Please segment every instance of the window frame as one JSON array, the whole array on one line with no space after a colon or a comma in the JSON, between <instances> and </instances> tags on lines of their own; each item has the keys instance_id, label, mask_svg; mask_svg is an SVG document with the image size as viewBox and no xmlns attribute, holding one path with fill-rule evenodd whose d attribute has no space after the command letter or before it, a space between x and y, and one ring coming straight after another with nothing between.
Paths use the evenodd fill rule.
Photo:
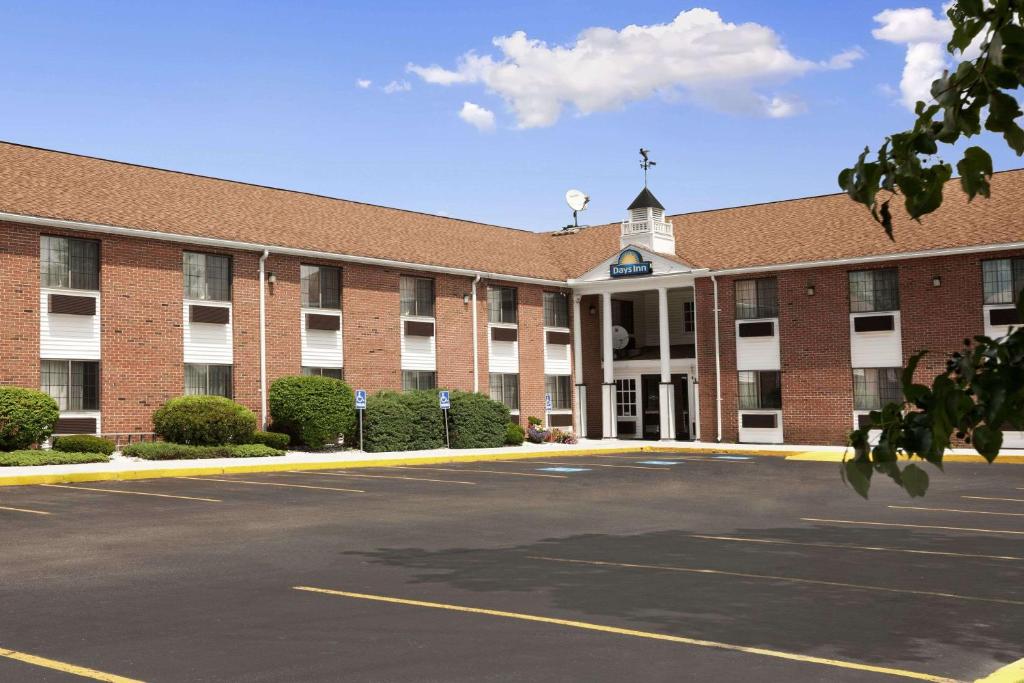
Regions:
<instances>
[{"instance_id":1,"label":"window frame","mask_svg":"<svg viewBox=\"0 0 1024 683\"><path fill-rule=\"evenodd\" d=\"M491 399L503 404L514 414L519 412L521 396L520 395L520 377L519 373L498 373L490 372L488 378L488 394ZM510 393L514 398L514 400L509 400ZM494 396L497 391L498 396Z\"/></svg>"},{"instance_id":2,"label":"window frame","mask_svg":"<svg viewBox=\"0 0 1024 683\"><path fill-rule=\"evenodd\" d=\"M54 289L96 292L100 291L101 251L101 242L97 240L42 234L40 238L39 264L40 280L40 287L44 289ZM73 247L91 247L92 253L84 256L79 253L77 261L93 262L91 272L80 268L76 269L76 258ZM63 244L64 248L55 251L66 253L66 264L48 258L54 253L53 244ZM52 280L53 266L61 266L56 285ZM66 277L66 285L62 282ZM84 277L85 281L80 280Z\"/></svg>"},{"instance_id":3,"label":"window frame","mask_svg":"<svg viewBox=\"0 0 1024 683\"><path fill-rule=\"evenodd\" d=\"M896 312L900 311L899 267L886 267L848 271L848 301L850 314ZM856 277L870 274L871 287L870 294L870 303L865 300L866 292L862 291L857 301L862 303L855 303ZM879 287L879 280L882 275L887 277L891 276L891 286ZM894 299L890 301L883 299L884 293L888 293ZM894 303L894 307L886 307L886 304ZM870 306L862 309L858 306ZM883 296L878 295L882 292Z\"/></svg>"},{"instance_id":4,"label":"window frame","mask_svg":"<svg viewBox=\"0 0 1024 683\"><path fill-rule=\"evenodd\" d=\"M982 295L983 305L1002 306L1014 305L1024 287L1024 257L1007 257L998 259L988 259L982 261ZM989 266L995 266L1006 263L1008 267L1009 287L1009 292L1000 292L998 296L1003 299L1004 294L1008 296L1008 300L994 301L989 300L988 286L990 282L987 271Z\"/></svg>"},{"instance_id":5,"label":"window frame","mask_svg":"<svg viewBox=\"0 0 1024 683\"><path fill-rule=\"evenodd\" d=\"M568 330L570 325L569 300L568 295L563 292L557 292L545 291L543 294L543 305L544 327L562 330ZM554 309L555 304L550 302L560 301L563 303L560 309ZM564 321L559 318L564 311Z\"/></svg>"},{"instance_id":6,"label":"window frame","mask_svg":"<svg viewBox=\"0 0 1024 683\"><path fill-rule=\"evenodd\" d=\"M203 395L222 396L230 399L234 399L234 388L233 365L226 364L184 363L184 395ZM226 369L227 378L226 383L227 393L213 393L210 391L211 387L211 369L221 370ZM190 391L189 374L190 367L197 371L201 367L203 370L202 387L203 391Z\"/></svg>"},{"instance_id":7,"label":"window frame","mask_svg":"<svg viewBox=\"0 0 1024 683\"><path fill-rule=\"evenodd\" d=\"M437 389L437 375L436 371L422 370L402 370L402 391L425 390ZM430 377L430 386L421 386L423 377ZM414 386L409 386L409 377L415 377Z\"/></svg>"},{"instance_id":8,"label":"window frame","mask_svg":"<svg viewBox=\"0 0 1024 683\"><path fill-rule=\"evenodd\" d=\"M518 295L517 288L503 285L489 285L487 289L488 324L509 325L518 325ZM511 303L512 320L504 319L509 303L506 299L506 295L510 295ZM497 299L497 305L494 304Z\"/></svg>"},{"instance_id":9,"label":"window frame","mask_svg":"<svg viewBox=\"0 0 1024 683\"><path fill-rule=\"evenodd\" d=\"M683 303L682 317L683 321L683 330L684 334L694 334L696 329L695 302L694 300L685 300Z\"/></svg>"},{"instance_id":10,"label":"window frame","mask_svg":"<svg viewBox=\"0 0 1024 683\"><path fill-rule=\"evenodd\" d=\"M616 417L625 419L636 418L639 414L638 410L639 392L637 385L637 379L632 377L615 380L616 398Z\"/></svg>"},{"instance_id":11,"label":"window frame","mask_svg":"<svg viewBox=\"0 0 1024 683\"><path fill-rule=\"evenodd\" d=\"M400 317L436 318L436 284L434 278L405 275L401 275L399 285ZM421 286L429 283L429 301L428 305L423 305Z\"/></svg>"},{"instance_id":12,"label":"window frame","mask_svg":"<svg viewBox=\"0 0 1024 683\"><path fill-rule=\"evenodd\" d=\"M300 366L300 373L304 376L323 376L341 380L344 380L344 368L330 368L318 366ZM331 374L324 374L326 373L333 373Z\"/></svg>"},{"instance_id":13,"label":"window frame","mask_svg":"<svg viewBox=\"0 0 1024 683\"><path fill-rule=\"evenodd\" d=\"M874 367L870 368L852 368L853 405L855 411L867 411L880 410L891 401L902 403L903 398L901 376L902 369L897 367ZM868 379L868 372L875 373L875 378L873 382L875 389L873 394L867 394L863 391L858 392L858 387L870 386L872 382ZM887 391L883 391L881 371L886 371L890 376L887 382ZM869 398L874 405L866 407L857 401L864 398ZM858 372L864 373L864 381L858 382Z\"/></svg>"},{"instance_id":14,"label":"window frame","mask_svg":"<svg viewBox=\"0 0 1024 683\"><path fill-rule=\"evenodd\" d=\"M746 370L737 372L737 406L739 411L782 411L782 394L781 371L777 370ZM774 387L766 386L762 383L762 377L771 374L777 378ZM752 384L755 388L752 395L744 391L744 386ZM754 382L743 382L745 375L753 376ZM746 399L754 398L756 405L750 405Z\"/></svg>"},{"instance_id":15,"label":"window frame","mask_svg":"<svg viewBox=\"0 0 1024 683\"><path fill-rule=\"evenodd\" d=\"M53 359L40 359L40 390L56 400L61 413L70 412L98 412L101 408L100 360ZM47 382L47 376L53 377L56 367L48 371L47 364L60 367L63 383L55 384ZM76 369L81 371L81 379L76 385L75 381ZM73 397L73 391L76 387L81 389L81 396ZM51 392L53 388L64 389L58 396ZM90 382L86 370L94 368ZM71 403L74 397L79 405L72 407ZM88 395L87 391L91 386L93 395Z\"/></svg>"},{"instance_id":16,"label":"window frame","mask_svg":"<svg viewBox=\"0 0 1024 683\"><path fill-rule=\"evenodd\" d=\"M734 283L735 315L735 320L749 320L775 318L779 318L778 289L778 282L775 276L770 277L737 279ZM753 300L741 296L740 288L748 285L753 287Z\"/></svg>"},{"instance_id":17,"label":"window frame","mask_svg":"<svg viewBox=\"0 0 1024 683\"><path fill-rule=\"evenodd\" d=\"M300 304L302 308L307 308L323 310L340 311L342 307L342 269L338 267L303 263L300 267ZM324 275L325 271L336 276L336 306L332 302L324 303ZM312 275L314 270L316 271L316 282L317 298L316 302L312 301L311 292Z\"/></svg>"},{"instance_id":18,"label":"window frame","mask_svg":"<svg viewBox=\"0 0 1024 683\"><path fill-rule=\"evenodd\" d=\"M186 250L182 252L183 298L187 301L209 301L229 303L232 301L233 289L233 258L229 255ZM210 295L210 262L212 258L216 264L220 259L226 263L226 296L221 297L219 292L215 295ZM195 273L189 273L189 256L197 256L202 257L202 267ZM191 295L198 290L190 289L189 278L200 278L201 292L196 296Z\"/></svg>"},{"instance_id":19,"label":"window frame","mask_svg":"<svg viewBox=\"0 0 1024 683\"><path fill-rule=\"evenodd\" d=\"M552 399L552 412L567 411L572 411L572 388L570 375L550 375L545 375L545 393L551 395ZM564 389L560 386L564 382Z\"/></svg>"}]
</instances>

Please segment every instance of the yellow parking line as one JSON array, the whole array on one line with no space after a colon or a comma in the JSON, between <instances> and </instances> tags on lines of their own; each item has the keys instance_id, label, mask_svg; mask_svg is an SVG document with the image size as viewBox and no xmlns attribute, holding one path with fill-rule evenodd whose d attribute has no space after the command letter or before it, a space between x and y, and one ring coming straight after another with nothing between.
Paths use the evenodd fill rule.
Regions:
<instances>
[{"instance_id":1,"label":"yellow parking line","mask_svg":"<svg viewBox=\"0 0 1024 683\"><path fill-rule=\"evenodd\" d=\"M20 512L41 515L49 515L53 514L52 512L36 510L27 509L14 507L10 507L0 506L0 510Z\"/></svg>"},{"instance_id":2,"label":"yellow parking line","mask_svg":"<svg viewBox=\"0 0 1024 683\"><path fill-rule=\"evenodd\" d=\"M247 480L229 479L225 479L206 477L179 477L179 479L184 479L200 481L207 481L255 485L274 486L294 488L311 489L345 492L367 493L363 490L314 486L309 485L291 484L272 482L262 482Z\"/></svg>"},{"instance_id":3,"label":"yellow parking line","mask_svg":"<svg viewBox=\"0 0 1024 683\"><path fill-rule=\"evenodd\" d=\"M875 546L862 546L846 544L819 542L800 542L777 539L759 539L723 536L715 536L694 534L690 537L708 540L713 540L802 546L873 551L886 551L928 555L947 556L982 559L989 559L1019 561L1024 561L1024 557L960 553L945 551L937 551Z\"/></svg>"},{"instance_id":4,"label":"yellow parking line","mask_svg":"<svg viewBox=\"0 0 1024 683\"><path fill-rule=\"evenodd\" d=\"M56 484L41 484L38 486L95 492L121 494L189 500L208 502L222 502L221 500L201 497L194 497L177 495L153 493L101 488L94 488L79 486L75 486Z\"/></svg>"},{"instance_id":5,"label":"yellow parking line","mask_svg":"<svg viewBox=\"0 0 1024 683\"><path fill-rule=\"evenodd\" d=\"M617 567L621 568L653 570L736 577L743 578L790 582L795 583L821 585L862 590L877 591L980 602L1016 605L1024 606L1024 601L961 595L949 593L908 589L900 589L880 586L772 575L767 575L702 568L681 567L661 565L654 565L540 556L527 556L531 559L562 563Z\"/></svg>"},{"instance_id":6,"label":"yellow parking line","mask_svg":"<svg viewBox=\"0 0 1024 683\"><path fill-rule=\"evenodd\" d=\"M425 470L454 472L465 473L480 473L513 476L550 478L568 478L564 475L544 474L501 471L492 470L470 469L445 468L435 467L411 466L382 466L383 469L402 469Z\"/></svg>"},{"instance_id":7,"label":"yellow parking line","mask_svg":"<svg viewBox=\"0 0 1024 683\"><path fill-rule=\"evenodd\" d=\"M667 466L650 466L628 465L616 465L599 463L577 462L573 461L567 462L529 461L517 460L516 463L566 466L577 467L581 466L586 467L596 467L619 468L655 470L665 471L670 468Z\"/></svg>"},{"instance_id":8,"label":"yellow parking line","mask_svg":"<svg viewBox=\"0 0 1024 683\"><path fill-rule=\"evenodd\" d=\"M995 530L987 529L912 524L859 521L831 519L817 518L799 518L803 521L832 523L858 525L932 529L975 532L982 533L1019 535L1024 535L1024 531Z\"/></svg>"},{"instance_id":9,"label":"yellow parking line","mask_svg":"<svg viewBox=\"0 0 1024 683\"><path fill-rule=\"evenodd\" d=\"M1016 498L988 497L982 496L960 496L965 499L986 500L994 501L1017 502L1024 502L1024 499Z\"/></svg>"},{"instance_id":10,"label":"yellow parking line","mask_svg":"<svg viewBox=\"0 0 1024 683\"><path fill-rule=\"evenodd\" d=\"M909 506L889 505L889 509L901 509L921 511L947 512L952 513L975 514L1006 516L1024 516L1024 513L1000 512L943 508L936 508Z\"/></svg>"},{"instance_id":11,"label":"yellow parking line","mask_svg":"<svg viewBox=\"0 0 1024 683\"><path fill-rule=\"evenodd\" d=\"M0 648L0 656L37 666L43 667L79 676L109 683L142 683L141 681L99 671L59 661L5 648Z\"/></svg>"},{"instance_id":12,"label":"yellow parking line","mask_svg":"<svg viewBox=\"0 0 1024 683\"><path fill-rule=\"evenodd\" d=\"M294 586L296 590L348 598L482 615L549 624L618 635L642 638L770 657L780 659L883 674L938 683L957 683L954 679L901 669L864 664L855 662L803 655L794 653L693 638L622 628L600 624L528 614L449 604L406 599L379 595L366 594L303 586Z\"/></svg>"},{"instance_id":13,"label":"yellow parking line","mask_svg":"<svg viewBox=\"0 0 1024 683\"><path fill-rule=\"evenodd\" d=\"M441 480L417 477L412 477L397 475L379 475L357 474L342 473L315 471L288 471L289 474L298 474L318 476L330 476L383 479L394 479L420 481L438 483L445 483L465 485L476 485L476 482L472 482L453 480Z\"/></svg>"}]
</instances>

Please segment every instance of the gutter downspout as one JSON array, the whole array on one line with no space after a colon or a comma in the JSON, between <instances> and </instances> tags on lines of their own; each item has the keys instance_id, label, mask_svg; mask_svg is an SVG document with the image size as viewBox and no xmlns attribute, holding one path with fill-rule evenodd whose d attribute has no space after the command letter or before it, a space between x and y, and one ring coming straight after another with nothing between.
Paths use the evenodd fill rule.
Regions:
<instances>
[{"instance_id":1,"label":"gutter downspout","mask_svg":"<svg viewBox=\"0 0 1024 683\"><path fill-rule=\"evenodd\" d=\"M719 324L719 311L718 284L715 275L711 275L714 293L713 295L714 303L714 335L715 357L716 381L716 415L717 431L716 442L722 442L722 402L721 379L720 347Z\"/></svg>"},{"instance_id":2,"label":"gutter downspout","mask_svg":"<svg viewBox=\"0 0 1024 683\"><path fill-rule=\"evenodd\" d=\"M472 282L471 289L472 323L473 372L473 386L474 393L479 393L479 376L478 353L478 329L477 296L477 285L481 279L481 274L477 273Z\"/></svg>"},{"instance_id":3,"label":"gutter downspout","mask_svg":"<svg viewBox=\"0 0 1024 683\"><path fill-rule=\"evenodd\" d=\"M267 377L266 368L266 332L265 328L266 316L266 302L265 263L271 252L265 248L259 260L259 281L260 285L259 300L259 321L260 333L259 337L260 347L260 396L261 406L260 411L261 429L265 430L267 426L267 390L266 381Z\"/></svg>"}]
</instances>

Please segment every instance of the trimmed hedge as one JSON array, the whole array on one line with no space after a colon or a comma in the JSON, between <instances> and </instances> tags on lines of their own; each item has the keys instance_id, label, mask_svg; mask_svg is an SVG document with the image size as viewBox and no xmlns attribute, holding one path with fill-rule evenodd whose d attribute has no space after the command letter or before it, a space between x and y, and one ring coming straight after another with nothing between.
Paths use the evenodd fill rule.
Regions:
<instances>
[{"instance_id":1,"label":"trimmed hedge","mask_svg":"<svg viewBox=\"0 0 1024 683\"><path fill-rule=\"evenodd\" d=\"M65 452L80 453L100 453L109 456L116 450L116 444L111 440L93 435L81 434L83 435L72 435L57 437L54 441L53 446L53 450Z\"/></svg>"},{"instance_id":2,"label":"trimmed hedge","mask_svg":"<svg viewBox=\"0 0 1024 683\"><path fill-rule=\"evenodd\" d=\"M400 451L411 450L413 441L413 427L416 416L403 394L390 391L384 391L368 397L364 420L364 451L369 452Z\"/></svg>"},{"instance_id":3,"label":"trimmed hedge","mask_svg":"<svg viewBox=\"0 0 1024 683\"><path fill-rule=\"evenodd\" d=\"M244 444L221 446L196 446L164 442L130 444L122 449L122 455L148 460L208 459L213 458L252 457L279 456L284 455L284 451L271 448L262 444Z\"/></svg>"},{"instance_id":4,"label":"trimmed hedge","mask_svg":"<svg viewBox=\"0 0 1024 683\"><path fill-rule=\"evenodd\" d=\"M444 413L439 409L438 390L417 390L400 393L402 401L412 410L411 437L409 450L424 450L441 448L445 446L445 432Z\"/></svg>"},{"instance_id":5,"label":"trimmed hedge","mask_svg":"<svg viewBox=\"0 0 1024 683\"><path fill-rule=\"evenodd\" d=\"M41 442L50 437L59 416L59 408L57 403L51 396L38 390L15 387L0 387L0 451L16 451Z\"/></svg>"},{"instance_id":6,"label":"trimmed hedge","mask_svg":"<svg viewBox=\"0 0 1024 683\"><path fill-rule=\"evenodd\" d=\"M336 443L339 437L344 436L346 443L350 443L355 429L356 421L353 390L344 381L322 376L291 376L278 379L272 384L269 394L269 403L273 429L290 435L292 444L303 444L312 449L319 449Z\"/></svg>"},{"instance_id":7,"label":"trimmed hedge","mask_svg":"<svg viewBox=\"0 0 1024 683\"><path fill-rule=\"evenodd\" d=\"M153 414L154 432L166 441L179 444L203 446L216 446L233 443L242 444L249 442L257 427L257 418L251 410L225 397L202 395L190 395L171 399Z\"/></svg>"},{"instance_id":8,"label":"trimmed hedge","mask_svg":"<svg viewBox=\"0 0 1024 683\"><path fill-rule=\"evenodd\" d=\"M506 428L505 445L512 445L517 446L522 444L525 438L525 431L522 426L516 423L510 422Z\"/></svg>"},{"instance_id":9,"label":"trimmed hedge","mask_svg":"<svg viewBox=\"0 0 1024 683\"><path fill-rule=\"evenodd\" d=\"M250 443L255 444L260 444L268 446L274 449L283 450L287 450L290 443L290 436L284 433L267 431L256 431L252 437Z\"/></svg>"},{"instance_id":10,"label":"trimmed hedge","mask_svg":"<svg viewBox=\"0 0 1024 683\"><path fill-rule=\"evenodd\" d=\"M9 452L0 452L0 467L11 466L35 466L107 462L110 456L102 453L88 452L67 452L52 450L18 450Z\"/></svg>"},{"instance_id":11,"label":"trimmed hedge","mask_svg":"<svg viewBox=\"0 0 1024 683\"><path fill-rule=\"evenodd\" d=\"M451 391L451 410L449 411L451 447L460 449L471 448L495 448L504 445L511 412L505 405L479 393Z\"/></svg>"}]
</instances>

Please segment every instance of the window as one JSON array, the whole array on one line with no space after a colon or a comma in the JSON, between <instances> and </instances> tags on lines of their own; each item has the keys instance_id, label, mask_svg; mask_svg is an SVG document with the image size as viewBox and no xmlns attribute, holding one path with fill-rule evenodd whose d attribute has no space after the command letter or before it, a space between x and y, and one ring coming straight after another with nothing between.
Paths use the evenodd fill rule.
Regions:
<instances>
[{"instance_id":1,"label":"window","mask_svg":"<svg viewBox=\"0 0 1024 683\"><path fill-rule=\"evenodd\" d=\"M566 375L547 375L545 378L545 389L546 393L550 394L552 399L552 410L567 410L571 409L571 391L570 376Z\"/></svg>"},{"instance_id":2,"label":"window","mask_svg":"<svg viewBox=\"0 0 1024 683\"><path fill-rule=\"evenodd\" d=\"M853 369L854 391L854 410L879 410L885 405L891 402L902 402L902 393L899 368L868 368L866 369Z\"/></svg>"},{"instance_id":3,"label":"window","mask_svg":"<svg viewBox=\"0 0 1024 683\"><path fill-rule=\"evenodd\" d=\"M695 333L695 301L683 301L683 329L684 333Z\"/></svg>"},{"instance_id":4,"label":"window","mask_svg":"<svg viewBox=\"0 0 1024 683\"><path fill-rule=\"evenodd\" d=\"M899 298L897 268L861 271L853 271L849 273L850 302L850 309L852 313L865 312L890 311L899 310Z\"/></svg>"},{"instance_id":5,"label":"window","mask_svg":"<svg viewBox=\"0 0 1024 683\"><path fill-rule=\"evenodd\" d=\"M214 395L232 398L232 366L227 365L185 364L185 395Z\"/></svg>"},{"instance_id":6,"label":"window","mask_svg":"<svg viewBox=\"0 0 1024 683\"><path fill-rule=\"evenodd\" d=\"M740 371L739 376L739 410L781 410L781 376L779 371Z\"/></svg>"},{"instance_id":7,"label":"window","mask_svg":"<svg viewBox=\"0 0 1024 683\"><path fill-rule=\"evenodd\" d=\"M636 417L637 413L637 400L636 379L616 380L616 409L618 417Z\"/></svg>"},{"instance_id":8,"label":"window","mask_svg":"<svg viewBox=\"0 0 1024 683\"><path fill-rule=\"evenodd\" d=\"M42 287L99 290L99 243L95 241L60 237L40 236L40 270Z\"/></svg>"},{"instance_id":9,"label":"window","mask_svg":"<svg viewBox=\"0 0 1024 683\"><path fill-rule=\"evenodd\" d=\"M343 377L343 369L339 368L334 368L312 367L304 366L300 369L303 375L312 376L323 376L341 380Z\"/></svg>"},{"instance_id":10,"label":"window","mask_svg":"<svg viewBox=\"0 0 1024 683\"><path fill-rule=\"evenodd\" d=\"M435 303L434 280L429 278L402 276L400 280L400 315L405 316L411 316L434 317L435 311Z\"/></svg>"},{"instance_id":11,"label":"window","mask_svg":"<svg viewBox=\"0 0 1024 683\"><path fill-rule=\"evenodd\" d=\"M402 372L403 391L432 389L436 388L436 373L432 371L404 370Z\"/></svg>"},{"instance_id":12,"label":"window","mask_svg":"<svg viewBox=\"0 0 1024 683\"><path fill-rule=\"evenodd\" d=\"M41 390L54 398L57 402L61 411L82 411L99 409L99 362L92 361L43 360L41 368Z\"/></svg>"},{"instance_id":13,"label":"window","mask_svg":"<svg viewBox=\"0 0 1024 683\"><path fill-rule=\"evenodd\" d=\"M231 263L229 257L223 256L190 252L184 252L183 256L184 284L184 295L186 299L197 300L230 301L231 297Z\"/></svg>"},{"instance_id":14,"label":"window","mask_svg":"<svg viewBox=\"0 0 1024 683\"><path fill-rule=\"evenodd\" d=\"M337 267L301 265L300 270L301 292L301 306L309 308L341 309L340 298L341 272Z\"/></svg>"},{"instance_id":15,"label":"window","mask_svg":"<svg viewBox=\"0 0 1024 683\"><path fill-rule=\"evenodd\" d=\"M1003 259L984 261L982 265L983 269L984 304L1014 304L1017 296L1024 287L1024 259Z\"/></svg>"},{"instance_id":16,"label":"window","mask_svg":"<svg viewBox=\"0 0 1024 683\"><path fill-rule=\"evenodd\" d=\"M512 373L489 373L489 390L491 399L502 403L508 407L511 411L516 412L519 410L519 375Z\"/></svg>"},{"instance_id":17,"label":"window","mask_svg":"<svg viewBox=\"0 0 1024 683\"><path fill-rule=\"evenodd\" d=\"M544 292L544 326L549 327L568 328L569 324L568 302L568 298L565 294L556 292Z\"/></svg>"},{"instance_id":18,"label":"window","mask_svg":"<svg viewBox=\"0 0 1024 683\"><path fill-rule=\"evenodd\" d=\"M517 324L517 302L516 289L511 287L489 286L488 291L488 301L489 323Z\"/></svg>"},{"instance_id":19,"label":"window","mask_svg":"<svg viewBox=\"0 0 1024 683\"><path fill-rule=\"evenodd\" d=\"M736 312L736 319L774 318L778 316L777 280L773 278L763 278L754 280L739 280L735 282Z\"/></svg>"}]
</instances>

